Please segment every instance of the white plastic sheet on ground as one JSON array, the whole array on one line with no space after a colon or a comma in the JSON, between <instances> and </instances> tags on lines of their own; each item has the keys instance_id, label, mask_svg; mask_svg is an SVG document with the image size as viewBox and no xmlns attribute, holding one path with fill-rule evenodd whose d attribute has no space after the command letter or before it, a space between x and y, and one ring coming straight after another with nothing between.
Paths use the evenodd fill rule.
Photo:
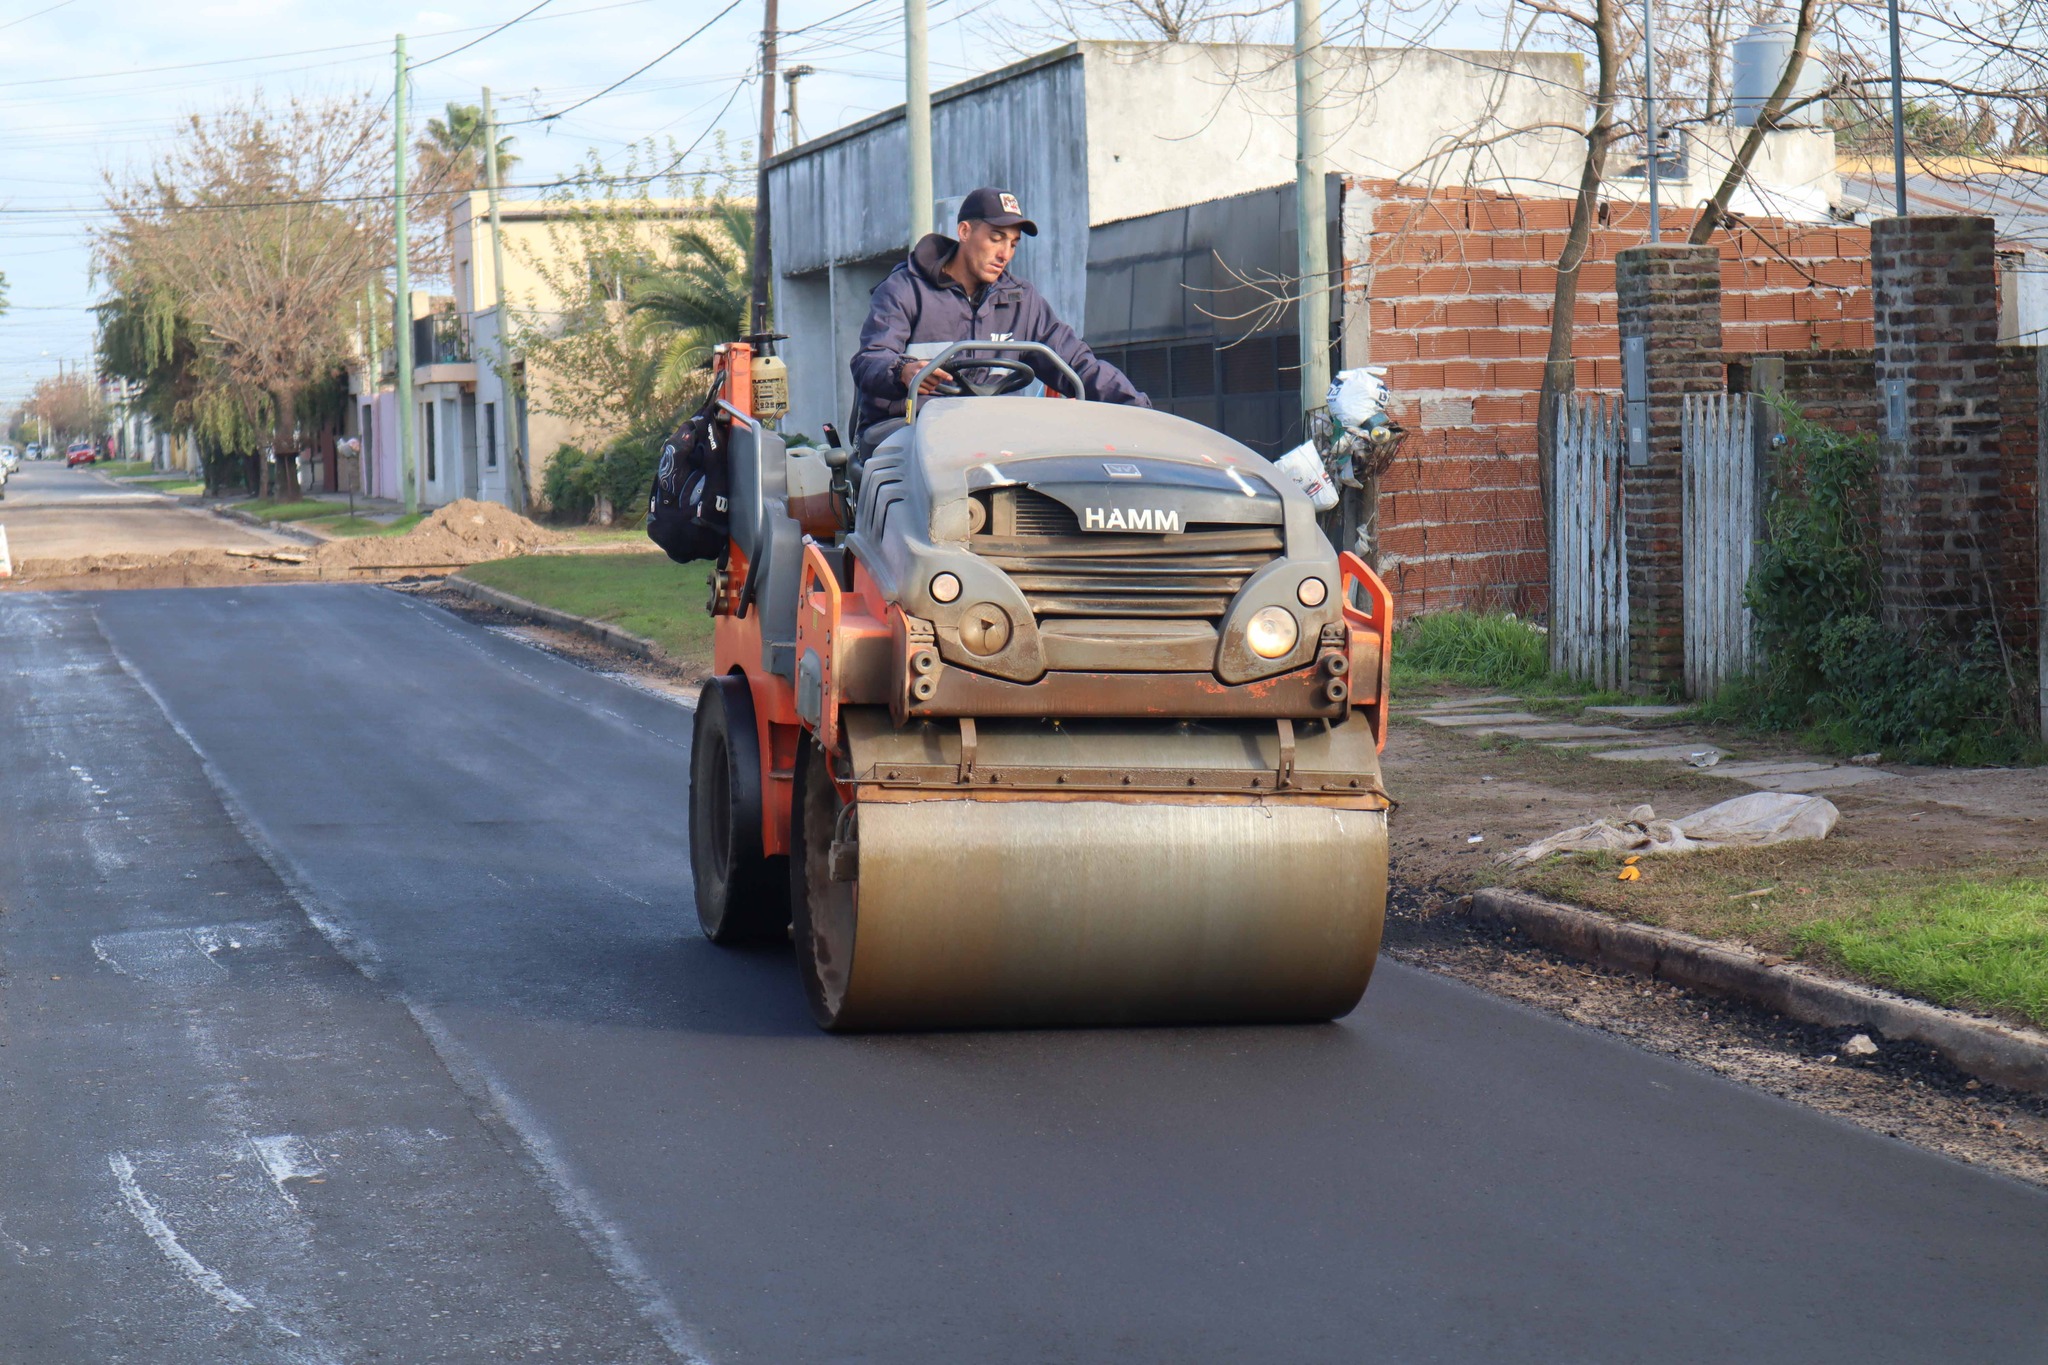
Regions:
<instances>
[{"instance_id":1,"label":"white plastic sheet on ground","mask_svg":"<svg viewBox=\"0 0 2048 1365\"><path fill-rule=\"evenodd\" d=\"M1509 867L1527 866L1557 852L1608 852L1618 854L1665 854L1732 846L1751 846L1825 838L1840 817L1837 808L1823 797L1787 793L1759 792L1725 801L1676 820L1659 820L1650 805L1637 806L1623 819L1606 818L1567 830L1504 855Z\"/></svg>"}]
</instances>

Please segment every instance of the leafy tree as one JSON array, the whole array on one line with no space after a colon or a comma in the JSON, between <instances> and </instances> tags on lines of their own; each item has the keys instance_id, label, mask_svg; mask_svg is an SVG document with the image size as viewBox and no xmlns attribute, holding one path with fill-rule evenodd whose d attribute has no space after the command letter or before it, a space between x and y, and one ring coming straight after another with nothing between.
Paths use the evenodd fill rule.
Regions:
<instances>
[{"instance_id":1,"label":"leafy tree","mask_svg":"<svg viewBox=\"0 0 2048 1365\"><path fill-rule=\"evenodd\" d=\"M221 449L235 450L261 429L276 460L275 481L260 479L263 489L287 500L299 497L296 459L302 439L301 407L308 388L327 382L349 354L356 299L383 262L387 125L379 104L367 94L316 101L296 99L274 111L259 96L231 104L210 117L195 116L143 179L108 186L113 221L96 243L97 267L116 289L139 349L129 360L146 373L166 364L191 381L182 404L196 428ZM179 319L193 351L188 362L178 361Z\"/></svg>"}]
</instances>

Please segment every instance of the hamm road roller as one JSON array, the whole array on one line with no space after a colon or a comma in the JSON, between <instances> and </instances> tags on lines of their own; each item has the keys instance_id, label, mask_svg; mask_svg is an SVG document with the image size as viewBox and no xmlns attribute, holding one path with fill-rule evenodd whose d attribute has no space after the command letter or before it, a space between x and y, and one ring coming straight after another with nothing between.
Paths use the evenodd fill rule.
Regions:
<instances>
[{"instance_id":1,"label":"hamm road roller","mask_svg":"<svg viewBox=\"0 0 2048 1365\"><path fill-rule=\"evenodd\" d=\"M933 360L957 378L868 451L787 447L755 414L774 411L782 364L747 342L720 349L710 412L728 458L729 541L712 578L716 670L696 709L689 823L697 911L704 933L718 945L790 938L814 1018L827 1031L1328 1019L1350 1012L1366 988L1380 943L1386 893L1388 804L1377 757L1386 737L1392 599L1361 559L1333 551L1302 491L1256 452L1193 422L1155 411L1085 401L1081 382L1051 350L1030 344L975 342L951 346ZM1059 381L1038 385L1032 359Z\"/></svg>"}]
</instances>

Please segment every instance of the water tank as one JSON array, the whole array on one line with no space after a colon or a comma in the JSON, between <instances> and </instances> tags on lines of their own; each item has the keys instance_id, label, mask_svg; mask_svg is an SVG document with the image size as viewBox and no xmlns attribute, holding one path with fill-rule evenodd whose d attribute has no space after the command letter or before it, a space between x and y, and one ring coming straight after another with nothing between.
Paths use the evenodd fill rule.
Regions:
<instances>
[{"instance_id":1,"label":"water tank","mask_svg":"<svg viewBox=\"0 0 2048 1365\"><path fill-rule=\"evenodd\" d=\"M1753 126L1792 58L1795 41L1794 25L1787 23L1757 23L1733 43L1732 120L1738 126ZM1827 74L1810 47L1788 104L1818 94L1827 84ZM1821 106L1816 103L1788 114L1788 121L1795 124L1813 124L1820 120Z\"/></svg>"}]
</instances>

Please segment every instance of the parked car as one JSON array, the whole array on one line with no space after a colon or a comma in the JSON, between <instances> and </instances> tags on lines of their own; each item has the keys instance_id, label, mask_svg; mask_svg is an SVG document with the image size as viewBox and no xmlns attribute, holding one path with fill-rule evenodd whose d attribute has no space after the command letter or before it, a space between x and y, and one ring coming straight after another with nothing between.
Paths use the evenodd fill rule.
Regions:
<instances>
[{"instance_id":1,"label":"parked car","mask_svg":"<svg viewBox=\"0 0 2048 1365\"><path fill-rule=\"evenodd\" d=\"M27 457L32 460L41 460L44 456L43 446L39 443L29 443L26 447Z\"/></svg>"},{"instance_id":2,"label":"parked car","mask_svg":"<svg viewBox=\"0 0 2048 1365\"><path fill-rule=\"evenodd\" d=\"M0 445L0 467L10 472L18 471L20 457L13 445Z\"/></svg>"},{"instance_id":3,"label":"parked car","mask_svg":"<svg viewBox=\"0 0 2048 1365\"><path fill-rule=\"evenodd\" d=\"M68 468L77 466L94 464L97 459L93 445L88 442L80 441L72 443L67 452L66 463Z\"/></svg>"}]
</instances>

